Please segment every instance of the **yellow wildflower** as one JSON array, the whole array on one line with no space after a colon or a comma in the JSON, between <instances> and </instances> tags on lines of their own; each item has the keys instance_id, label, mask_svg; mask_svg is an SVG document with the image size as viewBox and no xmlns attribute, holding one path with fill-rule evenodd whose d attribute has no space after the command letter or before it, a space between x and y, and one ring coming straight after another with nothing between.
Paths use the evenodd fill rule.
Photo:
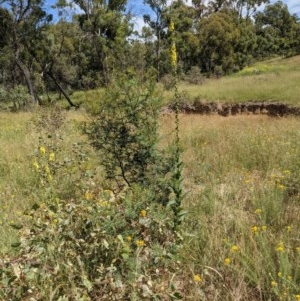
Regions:
<instances>
[{"instance_id":1,"label":"yellow wildflower","mask_svg":"<svg viewBox=\"0 0 300 301\"><path fill-rule=\"evenodd\" d=\"M287 226L287 232L291 232L292 230L292 226Z\"/></svg>"},{"instance_id":2,"label":"yellow wildflower","mask_svg":"<svg viewBox=\"0 0 300 301\"><path fill-rule=\"evenodd\" d=\"M276 251L279 252L283 252L284 251L284 247L283 242L280 242L276 248Z\"/></svg>"},{"instance_id":3,"label":"yellow wildflower","mask_svg":"<svg viewBox=\"0 0 300 301\"><path fill-rule=\"evenodd\" d=\"M286 188L286 186L282 184L279 184L278 187L280 190L285 190Z\"/></svg>"},{"instance_id":4,"label":"yellow wildflower","mask_svg":"<svg viewBox=\"0 0 300 301\"><path fill-rule=\"evenodd\" d=\"M46 151L46 148L43 146L42 146L39 148L40 154L45 155Z\"/></svg>"},{"instance_id":5,"label":"yellow wildflower","mask_svg":"<svg viewBox=\"0 0 300 301\"><path fill-rule=\"evenodd\" d=\"M49 155L49 161L51 162L55 160L55 153L53 152L52 151Z\"/></svg>"},{"instance_id":6,"label":"yellow wildflower","mask_svg":"<svg viewBox=\"0 0 300 301\"><path fill-rule=\"evenodd\" d=\"M277 276L278 274L278 277L282 277L282 272L278 272Z\"/></svg>"},{"instance_id":7,"label":"yellow wildflower","mask_svg":"<svg viewBox=\"0 0 300 301\"><path fill-rule=\"evenodd\" d=\"M132 237L131 236L127 236L126 238L128 242L131 242L132 241Z\"/></svg>"},{"instance_id":8,"label":"yellow wildflower","mask_svg":"<svg viewBox=\"0 0 300 301\"><path fill-rule=\"evenodd\" d=\"M259 209L256 209L254 213L258 215L260 215L262 213L262 209L258 208Z\"/></svg>"},{"instance_id":9,"label":"yellow wildflower","mask_svg":"<svg viewBox=\"0 0 300 301\"><path fill-rule=\"evenodd\" d=\"M85 199L87 200L91 200L92 198L92 193L90 191L86 191L85 194Z\"/></svg>"},{"instance_id":10,"label":"yellow wildflower","mask_svg":"<svg viewBox=\"0 0 300 301\"><path fill-rule=\"evenodd\" d=\"M267 229L267 226L263 225L261 228L264 233Z\"/></svg>"},{"instance_id":11,"label":"yellow wildflower","mask_svg":"<svg viewBox=\"0 0 300 301\"><path fill-rule=\"evenodd\" d=\"M175 42L173 42L171 46L171 63L174 68L176 67L177 63L177 54Z\"/></svg>"},{"instance_id":12,"label":"yellow wildflower","mask_svg":"<svg viewBox=\"0 0 300 301\"><path fill-rule=\"evenodd\" d=\"M39 166L38 162L35 160L34 159L33 164L34 168L38 171L40 167Z\"/></svg>"},{"instance_id":13,"label":"yellow wildflower","mask_svg":"<svg viewBox=\"0 0 300 301\"><path fill-rule=\"evenodd\" d=\"M226 265L230 265L231 261L231 259L229 258L225 258L224 261L225 266Z\"/></svg>"},{"instance_id":14,"label":"yellow wildflower","mask_svg":"<svg viewBox=\"0 0 300 301\"><path fill-rule=\"evenodd\" d=\"M194 277L194 281L199 283L202 282L202 278L201 277L199 274L195 274Z\"/></svg>"},{"instance_id":15,"label":"yellow wildflower","mask_svg":"<svg viewBox=\"0 0 300 301\"><path fill-rule=\"evenodd\" d=\"M300 301L300 294L298 294L296 295L295 296L296 301Z\"/></svg>"},{"instance_id":16,"label":"yellow wildflower","mask_svg":"<svg viewBox=\"0 0 300 301\"><path fill-rule=\"evenodd\" d=\"M173 32L175 28L174 23L175 22L171 21L169 27L169 31L172 32Z\"/></svg>"},{"instance_id":17,"label":"yellow wildflower","mask_svg":"<svg viewBox=\"0 0 300 301\"><path fill-rule=\"evenodd\" d=\"M145 246L145 242L142 240L136 240L135 244L139 247L141 247Z\"/></svg>"},{"instance_id":18,"label":"yellow wildflower","mask_svg":"<svg viewBox=\"0 0 300 301\"><path fill-rule=\"evenodd\" d=\"M48 174L50 174L50 169L47 163L45 166L45 172Z\"/></svg>"},{"instance_id":19,"label":"yellow wildflower","mask_svg":"<svg viewBox=\"0 0 300 301\"><path fill-rule=\"evenodd\" d=\"M239 251L239 247L235 245L234 244L231 248L232 253L233 252L235 252Z\"/></svg>"},{"instance_id":20,"label":"yellow wildflower","mask_svg":"<svg viewBox=\"0 0 300 301\"><path fill-rule=\"evenodd\" d=\"M147 211L145 210L141 210L140 213L140 217L141 217L145 218L147 214Z\"/></svg>"},{"instance_id":21,"label":"yellow wildflower","mask_svg":"<svg viewBox=\"0 0 300 301\"><path fill-rule=\"evenodd\" d=\"M260 227L255 226L254 225L251 229L252 232L256 234L257 232L258 234L259 228Z\"/></svg>"},{"instance_id":22,"label":"yellow wildflower","mask_svg":"<svg viewBox=\"0 0 300 301\"><path fill-rule=\"evenodd\" d=\"M277 282L273 280L271 282L271 286L274 287L278 286L277 285Z\"/></svg>"}]
</instances>

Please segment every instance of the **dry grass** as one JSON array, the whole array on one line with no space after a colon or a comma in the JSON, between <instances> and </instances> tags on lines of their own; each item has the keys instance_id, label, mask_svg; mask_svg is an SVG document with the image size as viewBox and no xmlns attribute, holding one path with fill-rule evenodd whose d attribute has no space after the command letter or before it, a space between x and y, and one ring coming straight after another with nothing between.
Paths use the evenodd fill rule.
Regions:
<instances>
[{"instance_id":1,"label":"dry grass","mask_svg":"<svg viewBox=\"0 0 300 301\"><path fill-rule=\"evenodd\" d=\"M298 184L294 185L299 179L300 146L299 134L300 120L292 118L280 119L273 119L263 116L241 116L233 117L181 115L181 140L185 150L183 158L185 165L185 179L184 183L187 194L184 205L190 210L185 226L187 238L183 251L184 262L195 273L201 274L205 281L193 292L195 300L294 300L298 293L299 269L295 268L299 259L298 250L300 243L299 230L300 214ZM168 132L172 125L172 117L167 115L162 123ZM280 243L284 244L284 252L280 252ZM226 258L231 262L226 265ZM239 251L234 251L235 245Z\"/></svg>"},{"instance_id":2,"label":"dry grass","mask_svg":"<svg viewBox=\"0 0 300 301\"><path fill-rule=\"evenodd\" d=\"M189 212L185 221L183 229L185 239L181 253L182 269L180 273L183 278L187 293L186 300L241 300L245 301L282 300L292 301L297 299L300 293L298 286L300 279L299 261L300 257L300 194L299 176L300 158L300 120L295 118L281 118L275 119L256 115L228 117L214 116L180 115L181 142L184 148L183 158L184 164L184 187L187 193L184 204ZM1 238L0 252L4 253L9 250L10 243L14 241L15 235L9 227L9 222L18 220L26 206L26 191L33 190L34 177L31 170L31 159L37 145L38 135L28 124L31 114L15 114L1 113L0 125L2 130L0 136L0 169L1 208L0 221L2 225L0 232ZM68 155L70 143L82 139L75 121L81 121L88 118L79 112L67 112L67 124L64 129L66 136L63 151ZM174 128L174 115L165 114L161 121L161 133L165 143L171 139L171 133ZM96 158L92 156L91 167L97 168ZM195 283L193 275L201 275L201 280Z\"/></svg>"}]
</instances>

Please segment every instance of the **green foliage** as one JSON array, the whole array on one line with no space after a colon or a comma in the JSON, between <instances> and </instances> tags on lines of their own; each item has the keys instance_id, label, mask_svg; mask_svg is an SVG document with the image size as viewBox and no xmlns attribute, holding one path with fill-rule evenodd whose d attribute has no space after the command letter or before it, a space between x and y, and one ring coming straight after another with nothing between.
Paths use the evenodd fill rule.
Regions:
<instances>
[{"instance_id":1,"label":"green foliage","mask_svg":"<svg viewBox=\"0 0 300 301\"><path fill-rule=\"evenodd\" d=\"M122 189L125 185L130 187L134 184L140 184L146 187L162 178L168 173L169 169L166 159L158 149L158 119L161 107L161 98L158 94L153 84L144 84L136 79L130 79L117 82L108 89L103 101L100 112L95 120L91 124L87 126L86 131L90 139L92 144L99 152L100 162L103 166L105 170L107 179L115 181L118 189ZM159 202L166 203L167 199L161 199Z\"/></svg>"},{"instance_id":2,"label":"green foliage","mask_svg":"<svg viewBox=\"0 0 300 301\"><path fill-rule=\"evenodd\" d=\"M168 281L173 273L172 252L174 248L174 236L169 226L171 221L166 212L161 206L148 204L146 195L141 191L127 195L122 198L115 198L112 192L99 188L91 192L87 192L81 198L64 200L48 198L33 205L32 210L27 213L31 225L21 231L20 250L18 260L4 259L1 265L0 297L6 300L32 298L36 300L60 299L71 300L117 300L123 299L136 300L147 298L153 300L172 293Z\"/></svg>"},{"instance_id":3,"label":"green foliage","mask_svg":"<svg viewBox=\"0 0 300 301\"><path fill-rule=\"evenodd\" d=\"M36 184L29 197L34 203L31 208L25 212L24 224L12 224L13 228L20 231L20 241L13 246L17 249L17 256L13 258L7 256L0 259L0 299L9 300L30 298L36 300L139 300L143 299L154 300L175 296L181 298L181 288L177 284L177 264L174 260L174 255L178 248L175 234L173 230L173 212L154 200L160 188L147 187L138 182L131 182L131 189L116 195L110 190L103 189L94 171L89 169L88 160L89 154L81 144L73 143L73 150L66 159L61 143L64 139L63 131L65 120L58 109L54 109L50 114L40 113L34 123L41 129L39 145L32 161L32 167L36 174ZM70 181L73 185L73 191L67 186Z\"/></svg>"},{"instance_id":4,"label":"green foliage","mask_svg":"<svg viewBox=\"0 0 300 301\"><path fill-rule=\"evenodd\" d=\"M26 108L28 103L30 100L30 94L29 96L27 89L23 86L19 85L13 89L6 89L0 86L0 103L6 104L1 106L8 108L13 111L17 111L22 110Z\"/></svg>"}]
</instances>

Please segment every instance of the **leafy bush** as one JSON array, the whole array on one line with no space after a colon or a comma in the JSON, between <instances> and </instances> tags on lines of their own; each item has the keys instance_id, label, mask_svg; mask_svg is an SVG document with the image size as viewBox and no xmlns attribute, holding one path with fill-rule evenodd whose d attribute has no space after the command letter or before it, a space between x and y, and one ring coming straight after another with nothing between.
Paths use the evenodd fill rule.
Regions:
<instances>
[{"instance_id":1,"label":"leafy bush","mask_svg":"<svg viewBox=\"0 0 300 301\"><path fill-rule=\"evenodd\" d=\"M10 300L30 298L38 300L139 300L146 298L155 300L160 297L176 293L176 287L169 287L169 282L174 273L173 254L176 247L173 233L170 229L171 219L161 205L148 203L147 196L143 191L138 190L116 199L111 191L99 189L94 191L87 191L82 198L65 200L55 199L49 199L34 205L27 217L33 222L22 231L19 257L12 259L6 258L1 265L1 271L0 298Z\"/></svg>"},{"instance_id":2,"label":"leafy bush","mask_svg":"<svg viewBox=\"0 0 300 301\"><path fill-rule=\"evenodd\" d=\"M188 83L196 85L199 85L204 83L204 77L201 73L199 67L193 66L188 72L184 78Z\"/></svg>"},{"instance_id":3,"label":"leafy bush","mask_svg":"<svg viewBox=\"0 0 300 301\"><path fill-rule=\"evenodd\" d=\"M8 90L0 87L0 102L3 103L7 104L7 106L9 106L12 111L18 111L24 109L27 105L30 100L30 96L27 90L24 86L19 85L12 89Z\"/></svg>"},{"instance_id":4,"label":"leafy bush","mask_svg":"<svg viewBox=\"0 0 300 301\"><path fill-rule=\"evenodd\" d=\"M100 163L104 167L106 174L106 178L115 182L115 189L121 190L126 186L131 188L133 184L137 184L147 187L162 180L170 172L171 166L170 162L172 158L158 150L158 120L162 104L161 98L155 90L154 84L143 84L136 79L126 80L122 80L116 83L108 89L103 101L101 110L96 119L86 126L85 131L88 135L92 144L99 152ZM167 203L166 194L160 201L163 203Z\"/></svg>"},{"instance_id":5,"label":"leafy bush","mask_svg":"<svg viewBox=\"0 0 300 301\"><path fill-rule=\"evenodd\" d=\"M150 87L141 87L137 81L130 81L118 89L111 90L103 106L103 113L92 123L91 127L86 127L94 146L101 151L101 163L105 168L108 179L115 179L122 189L118 189L118 194L104 188L100 181L89 168L86 145L74 143L67 159L59 142L63 139L63 130L64 118L56 109L48 115L42 114L34 122L40 128L45 128L41 133L40 142L32 162L32 166L37 175L35 188L32 192L31 199L36 201L26 214L27 219L24 225L12 224L13 228L20 230L20 242L14 246L18 248L18 254L15 258L5 257L0 262L0 300L58 300L62 301L93 300L144 300L182 299L183 286L178 278L179 264L174 258L178 247L178 234L173 230L177 211L176 204L169 202L169 196L177 187L172 176L166 177L171 168L173 157L165 154L157 148L157 120L159 112L159 98L155 97Z\"/></svg>"}]
</instances>

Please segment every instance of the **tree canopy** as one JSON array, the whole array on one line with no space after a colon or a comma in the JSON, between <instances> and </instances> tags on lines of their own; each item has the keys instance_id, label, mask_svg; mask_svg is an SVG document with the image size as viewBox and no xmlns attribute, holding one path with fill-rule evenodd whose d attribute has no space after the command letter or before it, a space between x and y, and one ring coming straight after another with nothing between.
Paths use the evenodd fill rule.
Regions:
<instances>
[{"instance_id":1,"label":"tree canopy","mask_svg":"<svg viewBox=\"0 0 300 301\"><path fill-rule=\"evenodd\" d=\"M148 7L148 13L144 15L145 26L141 32L134 31L134 22L132 13L126 10L127 0L88 0L60 1L55 5L58 17L53 21L52 15L45 10L43 0L2 0L0 7L0 85L8 90L21 85L27 88L32 103L42 103L50 92L59 92L72 106L71 91L79 89L91 89L108 85L118 73L135 72L143 78L155 74L157 82L173 71L168 59L170 45L168 29L171 19L175 25L174 37L178 54L178 75L183 76L194 68L208 76L218 76L239 70L251 62L275 55L291 56L300 53L300 19L289 12L287 6L280 1L268 5L265 0L213 0L206 2L202 0L192 0L192 6L181 0L172 1L171 5L162 0L145 0L144 5ZM68 11L69 6L78 7L67 18L60 11ZM264 3L264 9L256 10Z\"/></svg>"}]
</instances>

